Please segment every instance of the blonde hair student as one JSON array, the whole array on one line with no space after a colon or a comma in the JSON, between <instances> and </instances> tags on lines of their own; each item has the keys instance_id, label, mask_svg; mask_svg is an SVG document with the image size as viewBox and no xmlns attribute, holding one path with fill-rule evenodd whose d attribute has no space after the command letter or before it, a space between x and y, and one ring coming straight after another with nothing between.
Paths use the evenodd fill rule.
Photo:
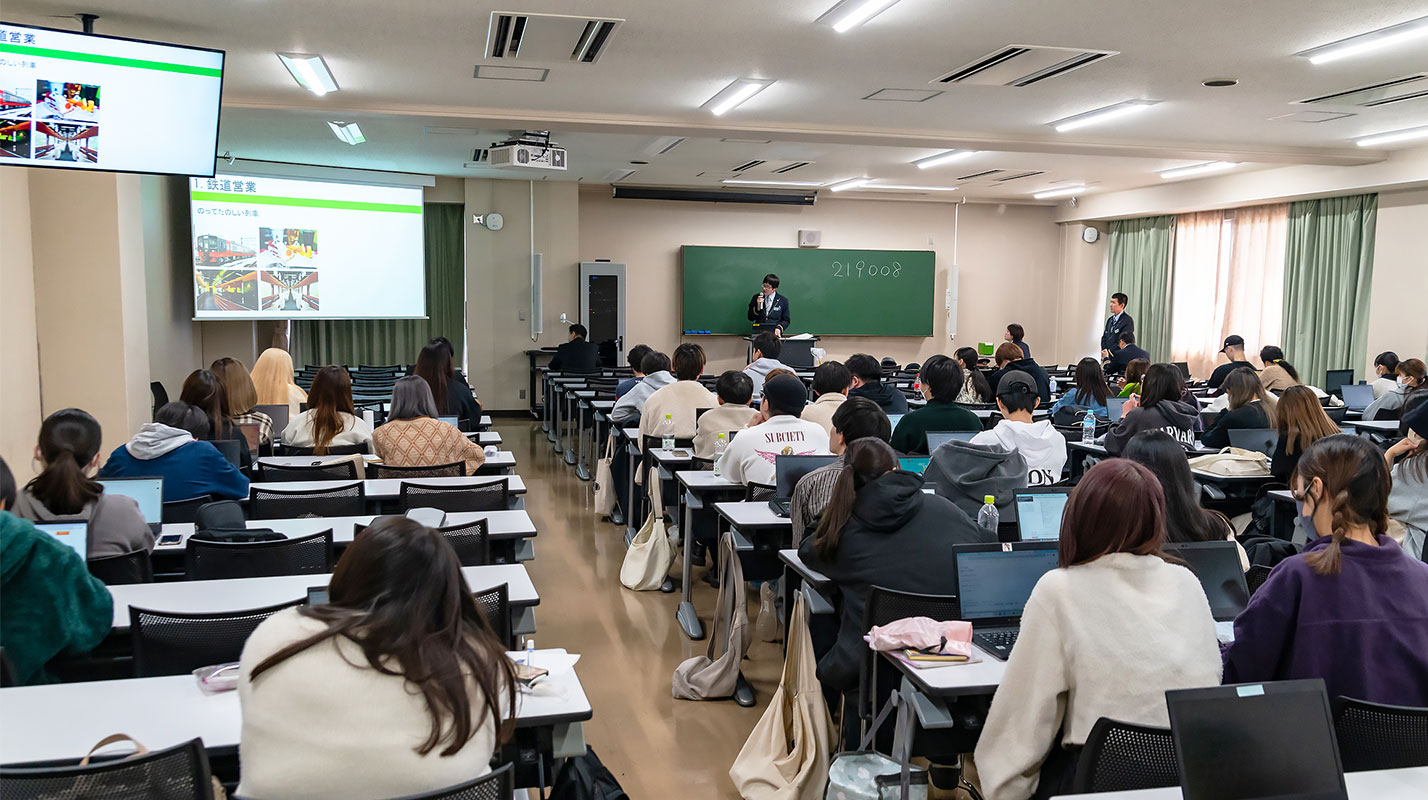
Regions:
<instances>
[{"instance_id":1,"label":"blonde hair student","mask_svg":"<svg viewBox=\"0 0 1428 800\"><path fill-rule=\"evenodd\" d=\"M292 359L287 351L277 348L269 348L262 353L254 364L251 376L259 405L272 405L287 404L289 408L289 419L300 415L300 404L307 401L307 394L295 384Z\"/></svg>"}]
</instances>

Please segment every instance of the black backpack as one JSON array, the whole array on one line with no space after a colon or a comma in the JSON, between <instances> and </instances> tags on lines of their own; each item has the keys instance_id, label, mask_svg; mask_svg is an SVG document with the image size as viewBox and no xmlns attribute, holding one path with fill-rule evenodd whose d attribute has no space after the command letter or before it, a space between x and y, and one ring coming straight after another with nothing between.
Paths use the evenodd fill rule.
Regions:
<instances>
[{"instance_id":1,"label":"black backpack","mask_svg":"<svg viewBox=\"0 0 1428 800\"><path fill-rule=\"evenodd\" d=\"M229 543L246 543L284 540L286 536L269 528L247 528L246 519L239 503L232 500L223 500L204 504L197 509L195 519L195 532L192 539Z\"/></svg>"},{"instance_id":2,"label":"black backpack","mask_svg":"<svg viewBox=\"0 0 1428 800\"><path fill-rule=\"evenodd\" d=\"M586 752L583 756L567 759L556 778L549 800L630 800L623 790L613 775L598 758L591 747L587 746Z\"/></svg>"}]
</instances>

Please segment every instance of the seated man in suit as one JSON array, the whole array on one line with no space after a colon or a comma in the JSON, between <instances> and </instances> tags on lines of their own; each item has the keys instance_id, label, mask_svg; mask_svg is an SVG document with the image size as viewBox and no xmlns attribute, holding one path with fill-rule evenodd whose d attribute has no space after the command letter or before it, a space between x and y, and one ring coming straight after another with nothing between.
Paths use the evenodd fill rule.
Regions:
<instances>
[{"instance_id":1,"label":"seated man in suit","mask_svg":"<svg viewBox=\"0 0 1428 800\"><path fill-rule=\"evenodd\" d=\"M551 361L549 367L552 372L593 372L600 369L598 349L596 345L587 341L588 332L585 326L577 323L569 327L570 336L567 342L558 346L556 354Z\"/></svg>"},{"instance_id":2,"label":"seated man in suit","mask_svg":"<svg viewBox=\"0 0 1428 800\"><path fill-rule=\"evenodd\" d=\"M1151 360L1147 351L1136 344L1134 335L1131 331L1119 334L1119 348L1112 353L1107 361L1105 371L1110 374L1124 374L1130 362L1139 359Z\"/></svg>"}]
</instances>

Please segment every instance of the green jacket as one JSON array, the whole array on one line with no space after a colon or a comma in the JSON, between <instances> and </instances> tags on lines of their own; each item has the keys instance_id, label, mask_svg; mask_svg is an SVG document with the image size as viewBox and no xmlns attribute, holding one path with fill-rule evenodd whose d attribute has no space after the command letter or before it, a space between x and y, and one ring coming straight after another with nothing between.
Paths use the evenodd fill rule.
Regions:
<instances>
[{"instance_id":1,"label":"green jacket","mask_svg":"<svg viewBox=\"0 0 1428 800\"><path fill-rule=\"evenodd\" d=\"M90 574L84 560L72 549L37 529L32 522L0 511L0 643L20 685L50 682L44 666L56 655L88 653L109 634L113 621L113 599L104 583Z\"/></svg>"},{"instance_id":2,"label":"green jacket","mask_svg":"<svg viewBox=\"0 0 1428 800\"><path fill-rule=\"evenodd\" d=\"M980 419L973 412L954 403L932 400L922 408L911 412L902 417L892 435L890 444L896 451L911 455L928 455L927 432L981 432L984 427Z\"/></svg>"}]
</instances>

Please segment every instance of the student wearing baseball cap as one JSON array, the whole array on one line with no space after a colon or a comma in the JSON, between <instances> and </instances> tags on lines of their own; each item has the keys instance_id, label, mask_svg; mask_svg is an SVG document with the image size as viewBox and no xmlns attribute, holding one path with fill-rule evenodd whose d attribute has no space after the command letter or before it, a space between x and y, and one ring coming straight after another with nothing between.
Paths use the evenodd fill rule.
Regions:
<instances>
[{"instance_id":1,"label":"student wearing baseball cap","mask_svg":"<svg viewBox=\"0 0 1428 800\"><path fill-rule=\"evenodd\" d=\"M1207 382L1208 387L1218 391L1229 374L1238 368L1247 367L1253 371L1254 365L1245 358L1245 340L1240 335L1232 335L1225 337L1221 352L1229 359L1228 363L1220 365L1214 370Z\"/></svg>"},{"instance_id":2,"label":"student wearing baseball cap","mask_svg":"<svg viewBox=\"0 0 1428 800\"><path fill-rule=\"evenodd\" d=\"M800 419L801 412L807 404L807 393L801 380L792 374L775 376L764 384L760 413L751 420L751 425L732 440L717 465L719 473L728 480L743 484L756 483L773 486L775 478L775 462L778 455L829 455L829 437L820 424Z\"/></svg>"},{"instance_id":3,"label":"student wearing baseball cap","mask_svg":"<svg viewBox=\"0 0 1428 800\"><path fill-rule=\"evenodd\" d=\"M997 384L996 401L1003 418L995 427L977 434L970 442L975 445L996 445L1021 453L1027 464L1027 482L1029 486L1044 486L1060 481L1067 458L1067 443L1065 437L1054 428L1050 419L1033 422L1033 412L1041 403L1036 379L1023 371L1012 371L1003 375Z\"/></svg>"}]
</instances>

